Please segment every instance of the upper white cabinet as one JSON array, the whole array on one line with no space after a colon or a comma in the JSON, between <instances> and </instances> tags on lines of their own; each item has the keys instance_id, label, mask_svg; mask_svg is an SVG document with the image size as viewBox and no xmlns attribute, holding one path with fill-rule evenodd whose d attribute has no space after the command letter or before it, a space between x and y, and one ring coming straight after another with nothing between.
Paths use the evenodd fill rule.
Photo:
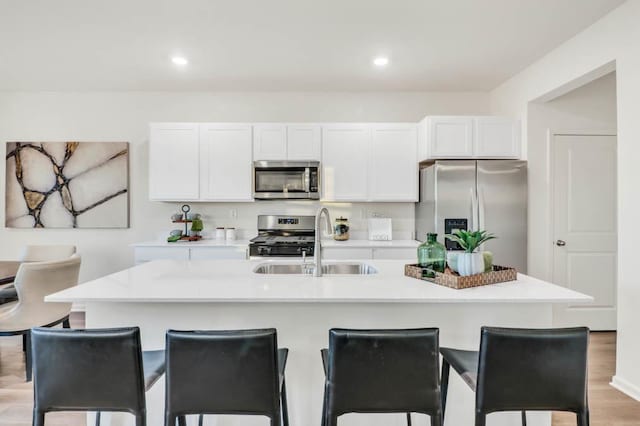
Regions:
<instances>
[{"instance_id":1,"label":"upper white cabinet","mask_svg":"<svg viewBox=\"0 0 640 426\"><path fill-rule=\"evenodd\" d=\"M293 161L302 160L320 160L321 154L321 129L319 125L307 124L260 124L254 126L254 160L289 160Z\"/></svg>"},{"instance_id":2,"label":"upper white cabinet","mask_svg":"<svg viewBox=\"0 0 640 426\"><path fill-rule=\"evenodd\" d=\"M519 123L515 120L503 117L481 116L432 116L424 119L420 124L419 161L435 159L468 159L477 158L516 159L520 157Z\"/></svg>"},{"instance_id":3,"label":"upper white cabinet","mask_svg":"<svg viewBox=\"0 0 640 426\"><path fill-rule=\"evenodd\" d=\"M240 124L202 124L200 131L200 171L201 193L200 200L205 201L227 201L232 202L253 201L251 171L252 173L252 126Z\"/></svg>"},{"instance_id":4,"label":"upper white cabinet","mask_svg":"<svg viewBox=\"0 0 640 426\"><path fill-rule=\"evenodd\" d=\"M336 124L324 126L322 132L322 172L320 177L322 184L322 199L329 201L368 201L368 183L369 149L371 137L371 127L363 124Z\"/></svg>"},{"instance_id":5,"label":"upper white cabinet","mask_svg":"<svg viewBox=\"0 0 640 426\"><path fill-rule=\"evenodd\" d=\"M285 125L275 124L262 124L260 125L255 125L253 136L254 140L253 147L254 151L253 155L255 160L287 160L287 129Z\"/></svg>"},{"instance_id":6,"label":"upper white cabinet","mask_svg":"<svg viewBox=\"0 0 640 426\"><path fill-rule=\"evenodd\" d=\"M321 148L322 144L321 127L318 125L312 125L301 124L297 125L287 125L287 160L311 160L319 161L321 158Z\"/></svg>"},{"instance_id":7,"label":"upper white cabinet","mask_svg":"<svg viewBox=\"0 0 640 426\"><path fill-rule=\"evenodd\" d=\"M323 127L322 146L322 161L323 201L384 201L407 202L417 200L418 195L417 138L416 124L392 124L357 124L327 125Z\"/></svg>"},{"instance_id":8,"label":"upper white cabinet","mask_svg":"<svg viewBox=\"0 0 640 426\"><path fill-rule=\"evenodd\" d=\"M190 201L199 199L199 173L197 165L199 154L199 125L192 123L151 123L150 128L149 165L149 196L151 200L163 200Z\"/></svg>"},{"instance_id":9,"label":"upper white cabinet","mask_svg":"<svg viewBox=\"0 0 640 426\"><path fill-rule=\"evenodd\" d=\"M430 156L433 158L465 158L473 155L473 118L451 116L453 117L431 117L427 119L428 123L427 137Z\"/></svg>"},{"instance_id":10,"label":"upper white cabinet","mask_svg":"<svg viewBox=\"0 0 640 426\"><path fill-rule=\"evenodd\" d=\"M518 121L502 117L477 117L474 121L474 132L475 138L474 155L479 158L520 158L520 127Z\"/></svg>"},{"instance_id":11,"label":"upper white cabinet","mask_svg":"<svg viewBox=\"0 0 640 426\"><path fill-rule=\"evenodd\" d=\"M417 137L417 127L413 124L373 124L372 129L370 150L369 197L370 201L417 201L418 197Z\"/></svg>"}]
</instances>

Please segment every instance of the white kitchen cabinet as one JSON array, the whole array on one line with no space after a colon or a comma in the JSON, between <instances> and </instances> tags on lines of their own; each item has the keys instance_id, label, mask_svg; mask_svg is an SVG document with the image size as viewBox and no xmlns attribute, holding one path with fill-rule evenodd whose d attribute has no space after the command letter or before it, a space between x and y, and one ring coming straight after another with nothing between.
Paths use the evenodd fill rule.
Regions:
<instances>
[{"instance_id":1,"label":"white kitchen cabinet","mask_svg":"<svg viewBox=\"0 0 640 426\"><path fill-rule=\"evenodd\" d=\"M322 130L322 173L320 177L323 189L322 198L327 201L368 201L368 194L369 152L371 136L371 127L364 124L325 125Z\"/></svg>"},{"instance_id":2,"label":"white kitchen cabinet","mask_svg":"<svg viewBox=\"0 0 640 426\"><path fill-rule=\"evenodd\" d=\"M312 124L291 124L287 125L274 123L275 124L259 124L254 126L254 143L253 156L254 160L307 161L319 161L321 156L321 126Z\"/></svg>"},{"instance_id":3,"label":"white kitchen cabinet","mask_svg":"<svg viewBox=\"0 0 640 426\"><path fill-rule=\"evenodd\" d=\"M372 259L373 256L372 249L368 248L332 247L323 247L322 251L323 259L332 260L359 260Z\"/></svg>"},{"instance_id":4,"label":"white kitchen cabinet","mask_svg":"<svg viewBox=\"0 0 640 426\"><path fill-rule=\"evenodd\" d=\"M190 248L190 260L243 260L248 258L248 248L238 246L236 247L197 247Z\"/></svg>"},{"instance_id":5,"label":"white kitchen cabinet","mask_svg":"<svg viewBox=\"0 0 640 426\"><path fill-rule=\"evenodd\" d=\"M429 156L434 159L443 158L461 158L472 157L474 153L473 144L473 138L474 122L472 117L448 116L428 117L428 126L427 135Z\"/></svg>"},{"instance_id":6,"label":"white kitchen cabinet","mask_svg":"<svg viewBox=\"0 0 640 426\"><path fill-rule=\"evenodd\" d=\"M252 126L245 124L202 124L200 130L200 163L201 201L215 201L238 202L253 201L252 184Z\"/></svg>"},{"instance_id":7,"label":"white kitchen cabinet","mask_svg":"<svg viewBox=\"0 0 640 426\"><path fill-rule=\"evenodd\" d=\"M520 127L518 121L503 117L488 117L478 117L474 119L474 134L475 138L474 149L474 154L476 158L493 158L498 159L502 158L515 159L520 158Z\"/></svg>"},{"instance_id":8,"label":"white kitchen cabinet","mask_svg":"<svg viewBox=\"0 0 640 426\"><path fill-rule=\"evenodd\" d=\"M199 148L199 125L194 123L151 123L150 127L149 148L149 199L157 200L193 201L199 199L199 174L198 170Z\"/></svg>"},{"instance_id":9,"label":"white kitchen cabinet","mask_svg":"<svg viewBox=\"0 0 640 426\"><path fill-rule=\"evenodd\" d=\"M321 158L321 127L317 125L298 124L300 125L287 125L287 159L293 161L319 161Z\"/></svg>"},{"instance_id":10,"label":"white kitchen cabinet","mask_svg":"<svg viewBox=\"0 0 640 426\"><path fill-rule=\"evenodd\" d=\"M253 126L253 158L256 160L287 160L287 126L280 124L261 124Z\"/></svg>"},{"instance_id":11,"label":"white kitchen cabinet","mask_svg":"<svg viewBox=\"0 0 640 426\"><path fill-rule=\"evenodd\" d=\"M181 246L177 247L158 247L146 246L144 247L134 247L134 260L135 264L139 264L155 260L161 260L165 259L176 260L189 260L190 255L188 247Z\"/></svg>"},{"instance_id":12,"label":"white kitchen cabinet","mask_svg":"<svg viewBox=\"0 0 640 426\"><path fill-rule=\"evenodd\" d=\"M419 125L419 135L418 160L423 161L442 159L516 159L520 158L521 147L519 121L505 117L489 116L431 116L425 118Z\"/></svg>"},{"instance_id":13,"label":"white kitchen cabinet","mask_svg":"<svg viewBox=\"0 0 640 426\"><path fill-rule=\"evenodd\" d=\"M417 126L413 124L374 124L372 128L372 135L370 148L369 187L369 200L374 201L412 202L418 200L417 131Z\"/></svg>"},{"instance_id":14,"label":"white kitchen cabinet","mask_svg":"<svg viewBox=\"0 0 640 426\"><path fill-rule=\"evenodd\" d=\"M417 257L417 248L377 248L377 247L373 249L373 259L382 259L403 260L414 261Z\"/></svg>"}]
</instances>

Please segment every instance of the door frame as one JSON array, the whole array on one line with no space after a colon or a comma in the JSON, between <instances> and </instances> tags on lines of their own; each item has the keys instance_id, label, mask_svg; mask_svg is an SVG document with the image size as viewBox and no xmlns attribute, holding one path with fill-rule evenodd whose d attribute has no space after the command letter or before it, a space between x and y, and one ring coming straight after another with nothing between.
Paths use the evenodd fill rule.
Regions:
<instances>
[{"instance_id":1,"label":"door frame","mask_svg":"<svg viewBox=\"0 0 640 426\"><path fill-rule=\"evenodd\" d=\"M605 136L616 137L616 224L619 210L618 205L618 192L619 186L617 170L617 131L612 129L584 130L580 130L556 129L548 128L546 142L546 159L548 166L546 175L547 183L547 201L549 208L546 214L547 229L546 238L551 247L555 243L554 236L554 218L556 206L554 202L555 180L555 166L554 145L556 137L561 136ZM554 268L553 266L555 250L552 248L548 250L546 261L547 278L549 282L554 282ZM617 308L618 281L616 278L616 310ZM616 235L619 235L619 223L616 230ZM619 266L616 263L616 272Z\"/></svg>"}]
</instances>

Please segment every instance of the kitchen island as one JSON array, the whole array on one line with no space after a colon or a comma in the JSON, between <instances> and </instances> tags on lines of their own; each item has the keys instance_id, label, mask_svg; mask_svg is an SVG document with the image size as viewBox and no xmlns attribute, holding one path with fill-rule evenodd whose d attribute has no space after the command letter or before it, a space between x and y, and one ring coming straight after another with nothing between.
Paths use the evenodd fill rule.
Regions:
<instances>
[{"instance_id":1,"label":"kitchen island","mask_svg":"<svg viewBox=\"0 0 640 426\"><path fill-rule=\"evenodd\" d=\"M291 263L296 261L251 261L247 260L201 261L160 260L143 264L49 296L46 301L82 303L86 308L86 328L140 326L144 349L160 349L164 347L164 334L167 329L238 329L275 327L278 331L279 346L291 349L286 373L291 426L319 425L324 380L319 350L327 346L329 328L334 327L357 328L401 328L440 327L440 345L477 350L481 325L519 327L551 327L553 304L589 303L593 298L522 274L515 282L461 290L455 290L403 276L404 261L387 260L324 262L324 264L365 263L372 275L326 275L322 277L294 274L258 274L253 271L261 264ZM473 425L473 394L456 375L451 376L446 426ZM404 425L406 421L403 415L345 415L340 418L340 425ZM149 425L163 425L163 382L159 382L147 395ZM268 425L266 418L222 417L206 417L206 425ZM520 417L516 412L489 415L488 425L511 426L519 425ZM530 413L529 425L550 426L550 415L546 413ZM105 416L103 424L121 425L132 424L128 414ZM414 415L414 425L428 425L426 416Z\"/></svg>"}]
</instances>

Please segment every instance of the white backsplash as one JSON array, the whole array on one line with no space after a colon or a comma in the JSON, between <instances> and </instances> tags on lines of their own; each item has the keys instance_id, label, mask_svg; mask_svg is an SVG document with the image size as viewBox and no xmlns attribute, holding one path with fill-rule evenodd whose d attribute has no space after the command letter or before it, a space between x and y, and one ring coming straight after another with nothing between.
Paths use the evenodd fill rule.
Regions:
<instances>
[{"instance_id":1,"label":"white backsplash","mask_svg":"<svg viewBox=\"0 0 640 426\"><path fill-rule=\"evenodd\" d=\"M327 207L333 223L336 217L345 217L349 219L351 239L367 239L367 219L373 217L382 217L391 218L393 223L393 238L397 240L413 239L414 225L414 203L325 203L305 200L307 201L258 201L251 203L190 203L191 211L202 215L205 229L203 233L205 238L213 238L212 234L216 227L234 227L237 231L237 239L249 239L257 235L257 216L262 214L299 215L314 215L320 205ZM170 220L171 214L179 212L182 203L158 203L159 210L157 214L166 216L166 226L159 228L157 235L150 235L149 238L164 238L171 229L183 229L177 224L172 224ZM159 221L157 216L153 222Z\"/></svg>"}]
</instances>

